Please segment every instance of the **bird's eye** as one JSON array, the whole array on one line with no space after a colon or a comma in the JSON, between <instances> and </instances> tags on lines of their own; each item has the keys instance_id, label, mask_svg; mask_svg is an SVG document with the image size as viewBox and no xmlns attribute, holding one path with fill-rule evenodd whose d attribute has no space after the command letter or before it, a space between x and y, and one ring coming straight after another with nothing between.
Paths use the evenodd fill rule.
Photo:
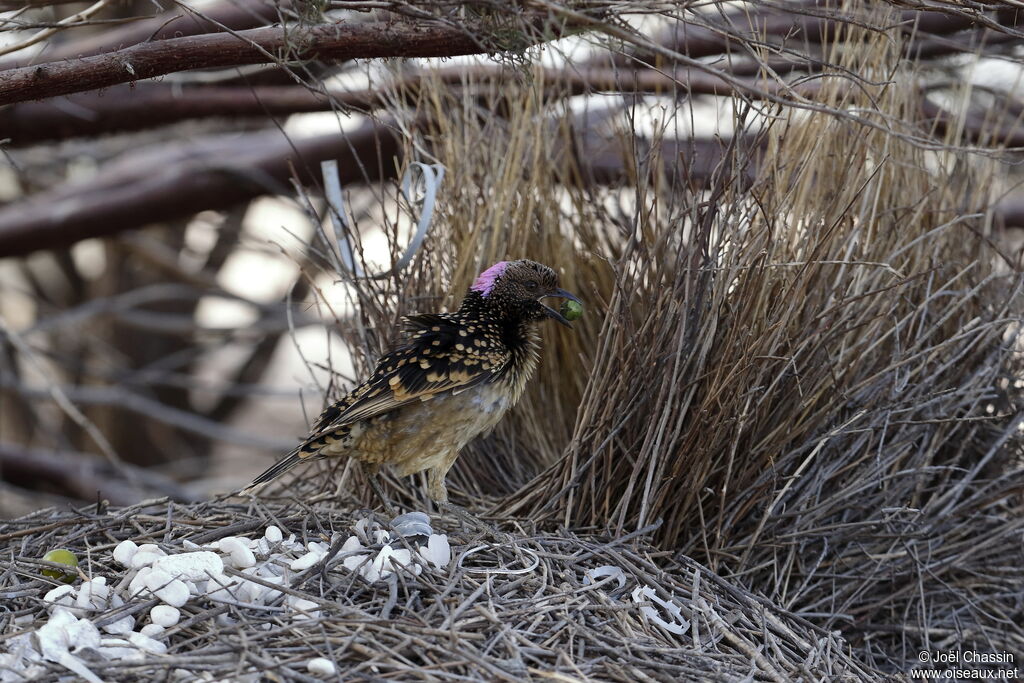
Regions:
<instances>
[{"instance_id":1,"label":"bird's eye","mask_svg":"<svg viewBox=\"0 0 1024 683\"><path fill-rule=\"evenodd\" d=\"M537 289L538 284L535 280L529 280L524 283L525 288L532 291Z\"/></svg>"}]
</instances>

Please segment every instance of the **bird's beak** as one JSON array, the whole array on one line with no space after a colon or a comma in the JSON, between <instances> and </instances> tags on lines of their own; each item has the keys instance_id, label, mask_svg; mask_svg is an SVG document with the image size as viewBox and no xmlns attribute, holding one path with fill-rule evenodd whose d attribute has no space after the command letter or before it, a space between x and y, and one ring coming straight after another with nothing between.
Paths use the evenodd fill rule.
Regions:
<instances>
[{"instance_id":1,"label":"bird's beak","mask_svg":"<svg viewBox=\"0 0 1024 683\"><path fill-rule=\"evenodd\" d=\"M545 311L546 315L554 319L568 328L572 329L572 324L558 311L537 300L538 302ZM559 288L552 291L540 298L557 297L577 302L582 304L579 298L569 292Z\"/></svg>"}]
</instances>

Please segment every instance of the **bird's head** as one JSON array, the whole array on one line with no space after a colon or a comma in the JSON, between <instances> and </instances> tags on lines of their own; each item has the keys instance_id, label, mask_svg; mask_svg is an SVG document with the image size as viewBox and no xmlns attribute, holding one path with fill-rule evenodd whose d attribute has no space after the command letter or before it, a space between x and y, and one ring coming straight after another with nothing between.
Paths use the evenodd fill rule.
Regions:
<instances>
[{"instance_id":1,"label":"bird's head","mask_svg":"<svg viewBox=\"0 0 1024 683\"><path fill-rule=\"evenodd\" d=\"M498 262L481 273L470 288L471 294L476 293L491 310L496 310L512 318L533 322L549 317L571 328L570 322L557 310L541 302L550 296L581 302L576 296L560 288L557 274L549 267L533 261L523 260Z\"/></svg>"}]
</instances>

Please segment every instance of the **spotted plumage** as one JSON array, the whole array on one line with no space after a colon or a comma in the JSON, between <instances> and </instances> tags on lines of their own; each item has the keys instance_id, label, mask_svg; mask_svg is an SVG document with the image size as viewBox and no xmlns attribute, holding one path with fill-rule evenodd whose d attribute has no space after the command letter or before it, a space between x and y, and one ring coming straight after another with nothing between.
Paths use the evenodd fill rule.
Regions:
<instances>
[{"instance_id":1,"label":"spotted plumage","mask_svg":"<svg viewBox=\"0 0 1024 683\"><path fill-rule=\"evenodd\" d=\"M320 415L306 440L282 460L257 477L246 491L268 482L303 461L332 456L348 456L369 464L390 464L403 476L429 469L429 495L436 501L447 501L444 479L462 447L477 435L491 430L521 395L538 362L539 340L534 324L548 317L572 327L560 313L540 301L546 297L577 298L559 288L557 274L545 265L525 260L498 263L479 274L455 313L422 314L405 317L405 337L398 347L380 359L371 377Z\"/></svg>"}]
</instances>

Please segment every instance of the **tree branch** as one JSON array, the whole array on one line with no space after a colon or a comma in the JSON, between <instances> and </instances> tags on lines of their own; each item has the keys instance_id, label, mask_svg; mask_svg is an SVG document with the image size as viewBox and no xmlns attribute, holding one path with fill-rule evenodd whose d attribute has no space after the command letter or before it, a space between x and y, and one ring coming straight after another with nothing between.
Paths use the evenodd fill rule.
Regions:
<instances>
[{"instance_id":1,"label":"tree branch","mask_svg":"<svg viewBox=\"0 0 1024 683\"><path fill-rule=\"evenodd\" d=\"M440 57L499 52L507 49L463 28L425 21L415 23L393 21L356 24L324 24L307 27L267 27L242 31L177 38L139 44L124 49L71 61L52 62L0 72L0 105L104 88L185 70L320 59L343 60L388 57ZM555 39L561 34L561 25L545 24L530 33L524 32L534 44ZM516 44L516 49L526 48L527 44Z\"/></svg>"},{"instance_id":2,"label":"tree branch","mask_svg":"<svg viewBox=\"0 0 1024 683\"><path fill-rule=\"evenodd\" d=\"M344 183L371 182L395 174L393 159L401 152L394 133L384 125L369 123L352 133L290 139L278 130L221 138L201 138L186 144L160 145L125 157L86 182L69 184L31 196L27 200L0 207L0 256L11 256L72 244L82 239L98 237L207 210L226 209L244 201L266 194L291 194L288 182L294 170L304 182L315 184L320 161L338 158Z\"/></svg>"}]
</instances>

